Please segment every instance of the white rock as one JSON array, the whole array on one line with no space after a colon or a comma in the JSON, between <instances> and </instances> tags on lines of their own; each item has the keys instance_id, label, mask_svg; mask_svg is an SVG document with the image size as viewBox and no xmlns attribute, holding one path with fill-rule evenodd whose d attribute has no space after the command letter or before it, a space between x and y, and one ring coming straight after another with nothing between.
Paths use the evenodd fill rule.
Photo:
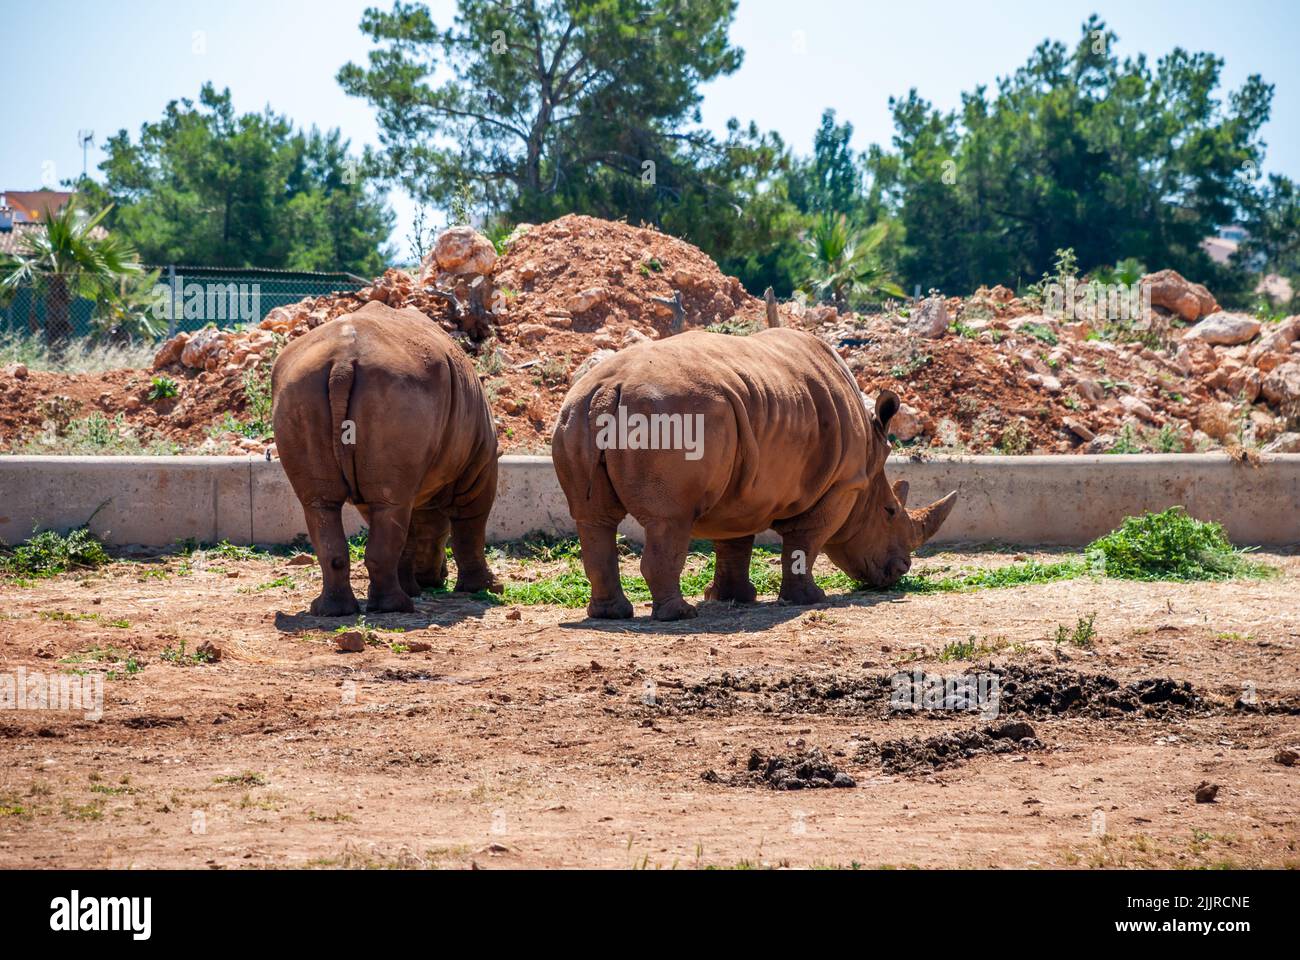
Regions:
<instances>
[{"instance_id":1,"label":"white rock","mask_svg":"<svg viewBox=\"0 0 1300 960\"><path fill-rule=\"evenodd\" d=\"M611 349L598 349L590 355L580 364L574 370L570 375L570 384L575 383L599 364L615 355L615 351Z\"/></svg>"},{"instance_id":2,"label":"white rock","mask_svg":"<svg viewBox=\"0 0 1300 960\"><path fill-rule=\"evenodd\" d=\"M914 335L929 339L935 339L943 337L951 324L951 320L944 302L941 298L933 297L923 301L915 307L908 319L907 329Z\"/></svg>"},{"instance_id":3,"label":"white rock","mask_svg":"<svg viewBox=\"0 0 1300 960\"><path fill-rule=\"evenodd\" d=\"M1259 321L1245 314L1220 311L1206 317L1185 333L1182 338L1185 341L1197 340L1216 345L1231 345L1243 344L1254 338L1259 332L1261 325Z\"/></svg>"}]
</instances>

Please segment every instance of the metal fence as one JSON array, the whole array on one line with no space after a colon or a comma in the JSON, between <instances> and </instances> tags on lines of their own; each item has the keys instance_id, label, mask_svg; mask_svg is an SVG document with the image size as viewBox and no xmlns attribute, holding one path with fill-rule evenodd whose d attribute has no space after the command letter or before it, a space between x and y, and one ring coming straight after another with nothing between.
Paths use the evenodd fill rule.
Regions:
<instances>
[{"instance_id":1,"label":"metal fence","mask_svg":"<svg viewBox=\"0 0 1300 960\"><path fill-rule=\"evenodd\" d=\"M260 269L238 269L167 266L145 268L147 272L157 271L157 283L136 290L131 298L98 302L75 294L61 278L44 276L0 299L0 333L23 334L58 339L110 334L115 328L140 327L130 322L143 314L160 336L200 329L212 323L221 328L256 325L275 307L291 304L312 296L357 290L369 282L352 274L300 272Z\"/></svg>"}]
</instances>

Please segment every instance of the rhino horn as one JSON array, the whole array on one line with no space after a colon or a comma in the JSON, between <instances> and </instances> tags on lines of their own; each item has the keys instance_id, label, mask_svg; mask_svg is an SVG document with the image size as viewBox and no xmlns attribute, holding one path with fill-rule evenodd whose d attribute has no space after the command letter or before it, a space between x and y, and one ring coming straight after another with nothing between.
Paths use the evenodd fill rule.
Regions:
<instances>
[{"instance_id":1,"label":"rhino horn","mask_svg":"<svg viewBox=\"0 0 1300 960\"><path fill-rule=\"evenodd\" d=\"M938 531L950 513L956 501L958 492L954 491L924 508L908 512L914 524L917 538L914 549L929 541Z\"/></svg>"}]
</instances>

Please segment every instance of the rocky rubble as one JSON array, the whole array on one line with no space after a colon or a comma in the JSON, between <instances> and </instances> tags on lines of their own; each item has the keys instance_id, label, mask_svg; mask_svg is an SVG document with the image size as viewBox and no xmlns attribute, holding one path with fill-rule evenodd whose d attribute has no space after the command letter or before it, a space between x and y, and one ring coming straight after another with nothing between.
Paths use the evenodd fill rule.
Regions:
<instances>
[{"instance_id":1,"label":"rocky rubble","mask_svg":"<svg viewBox=\"0 0 1300 960\"><path fill-rule=\"evenodd\" d=\"M0 393L9 403L5 434L39 430L43 395L74 392L82 402L190 449L205 452L263 451L265 439L232 434L210 437L216 422L245 410L246 381L265 381L270 362L286 342L374 301L417 310L445 328L475 359L506 451L546 453L556 414L569 385L600 363L631 345L702 327L743 335L775 323L812 331L842 356L868 400L887 386L905 401L890 427L899 446L915 455L920 451L1029 453L1176 452L1242 446L1285 453L1300 450L1300 316L1273 324L1221 308L1209 291L1168 269L1147 276L1154 316L1141 323L1116 323L1102 317L1048 316L1041 301L1003 287L981 288L968 298L934 296L874 314L840 314L834 307L793 302L765 305L693 245L648 227L573 215L540 225L521 224L499 248L468 226L440 233L416 272L391 269L364 288L273 308L253 330L207 329L169 339L156 353L153 370L177 381L180 397L163 405L147 400L149 374L112 381L56 384L46 374L28 383L17 370L0 376Z\"/></svg>"}]
</instances>

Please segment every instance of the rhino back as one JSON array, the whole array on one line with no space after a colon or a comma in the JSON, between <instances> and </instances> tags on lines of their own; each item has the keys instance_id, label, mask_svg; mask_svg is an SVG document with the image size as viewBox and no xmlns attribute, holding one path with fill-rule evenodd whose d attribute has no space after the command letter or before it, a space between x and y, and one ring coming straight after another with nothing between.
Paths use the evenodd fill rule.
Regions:
<instances>
[{"instance_id":1,"label":"rhino back","mask_svg":"<svg viewBox=\"0 0 1300 960\"><path fill-rule=\"evenodd\" d=\"M562 484L580 489L583 477L601 468L596 437L600 415L617 416L620 405L627 415L675 414L702 418L702 442L699 459L687 459L682 450L604 449L604 468L620 502L637 518L673 515L687 504L696 518L699 535L736 535L763 529L772 520L801 514L835 486L866 484L874 439L857 387L847 368L827 345L807 333L780 328L741 338L698 331L631 348L596 366L572 388L561 413L554 449Z\"/></svg>"},{"instance_id":2,"label":"rhino back","mask_svg":"<svg viewBox=\"0 0 1300 960\"><path fill-rule=\"evenodd\" d=\"M449 497L474 484L496 458L495 430L475 371L460 347L435 324L419 312L370 303L357 312L321 326L289 344L276 365L277 404L310 405L322 412L310 416L309 431L336 428L327 413L329 400L322 388L335 364L351 364L352 376L346 411L355 428L356 485L365 500L413 499L419 504L444 491ZM314 437L310 448L321 449L323 444Z\"/></svg>"}]
</instances>

